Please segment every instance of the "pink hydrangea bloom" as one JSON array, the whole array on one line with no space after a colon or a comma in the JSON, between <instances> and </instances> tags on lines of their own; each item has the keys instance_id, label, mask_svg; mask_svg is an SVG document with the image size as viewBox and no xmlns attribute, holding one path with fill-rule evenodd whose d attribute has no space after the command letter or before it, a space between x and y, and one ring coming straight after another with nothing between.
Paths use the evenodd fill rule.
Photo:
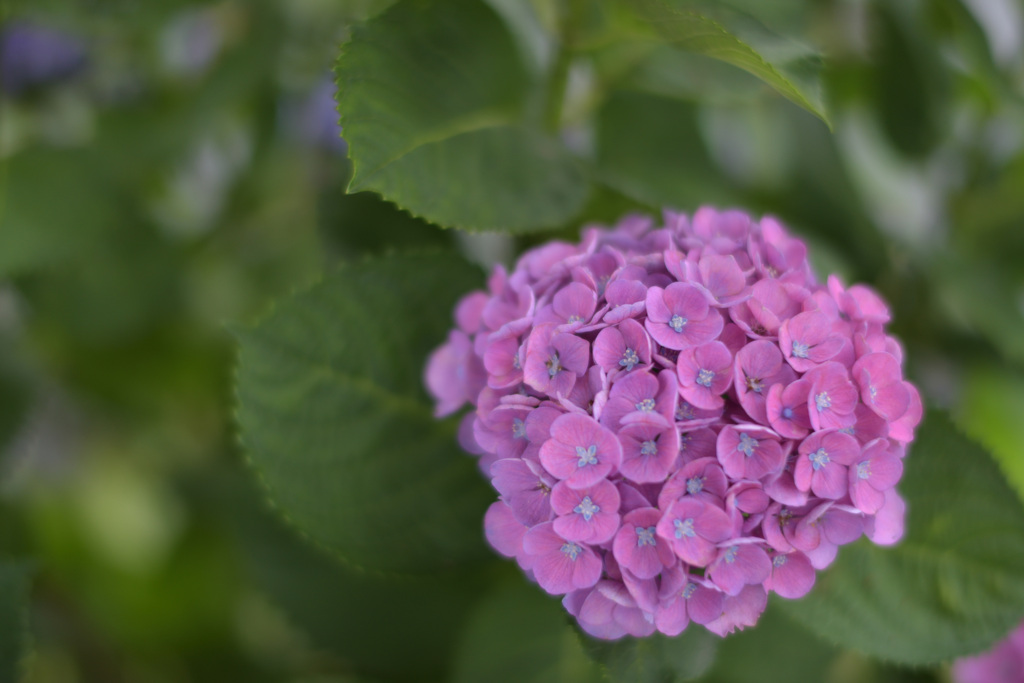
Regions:
<instances>
[{"instance_id":1,"label":"pink hydrangea bloom","mask_svg":"<svg viewBox=\"0 0 1024 683\"><path fill-rule=\"evenodd\" d=\"M903 534L904 504L895 489L922 410L919 392L902 377L902 347L884 331L891 314L880 296L864 285L845 286L834 276L821 285L808 264L806 247L776 220L704 207L692 217L666 211L664 228L643 217L628 217L613 229L587 227L579 244L551 243L525 253L511 272L496 267L486 292L469 293L455 310L456 328L428 362L424 378L442 416L471 403L459 442L474 455L500 496L483 519L486 538L499 554L515 558L528 577L550 593L564 596L563 604L587 633L600 638L678 633L695 623L721 635L755 624L771 591L790 600L805 595L842 546L864 535L877 544L895 544Z\"/></svg>"}]
</instances>

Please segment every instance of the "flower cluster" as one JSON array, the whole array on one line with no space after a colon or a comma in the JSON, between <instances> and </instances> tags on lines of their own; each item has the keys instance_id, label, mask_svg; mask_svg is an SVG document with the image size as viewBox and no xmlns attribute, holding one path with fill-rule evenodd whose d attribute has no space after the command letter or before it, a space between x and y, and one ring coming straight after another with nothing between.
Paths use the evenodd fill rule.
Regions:
<instances>
[{"instance_id":1,"label":"flower cluster","mask_svg":"<svg viewBox=\"0 0 1024 683\"><path fill-rule=\"evenodd\" d=\"M952 669L952 678L955 683L1018 683L1024 679L1024 623L1022 623L1005 639L994 646L990 651L976 656L959 659L954 662Z\"/></svg>"},{"instance_id":2,"label":"flower cluster","mask_svg":"<svg viewBox=\"0 0 1024 683\"><path fill-rule=\"evenodd\" d=\"M791 237L777 220L704 207L691 217L666 211L661 229L646 217L627 217L613 229L586 228L580 244L550 243L523 254L512 273L496 266L486 291L463 297L455 312L457 327L429 359L425 377L441 417L471 403L459 437L501 495L484 517L486 537L498 552L511 557L547 592L558 595L586 632L601 638L681 633L691 620L720 635L756 623L771 590L788 599L804 595L841 546L865 534L877 543L893 543L902 535L904 505L893 488L902 475L902 459L922 412L919 392L901 377L901 346L883 330L890 314L880 297L865 286L844 287L835 276L820 286L809 267L804 243Z\"/></svg>"}]
</instances>

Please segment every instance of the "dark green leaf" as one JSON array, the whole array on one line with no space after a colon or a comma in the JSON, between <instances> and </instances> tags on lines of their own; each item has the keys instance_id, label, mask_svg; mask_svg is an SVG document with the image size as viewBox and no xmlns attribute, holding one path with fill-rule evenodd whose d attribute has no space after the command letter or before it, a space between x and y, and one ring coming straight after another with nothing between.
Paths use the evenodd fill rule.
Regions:
<instances>
[{"instance_id":1,"label":"dark green leaf","mask_svg":"<svg viewBox=\"0 0 1024 683\"><path fill-rule=\"evenodd\" d=\"M703 675L713 664L717 647L721 639L703 628L694 625L675 638L670 638L657 633L641 639L628 637L615 641L600 641L584 636L584 646L589 655L604 666L607 676L612 683L672 683L691 680Z\"/></svg>"},{"instance_id":2,"label":"dark green leaf","mask_svg":"<svg viewBox=\"0 0 1024 683\"><path fill-rule=\"evenodd\" d=\"M441 576L409 579L383 577L347 567L302 539L280 522L250 491L241 491L231 497L231 509L225 513L235 520L247 572L274 603L284 610L290 622L307 636L313 646L343 660L346 669L375 681L408 680L426 681L445 680L452 666L451 660L468 614L491 578L487 572L453 572ZM225 496L222 489L215 494L219 503ZM400 655L395 649L400 642Z\"/></svg>"},{"instance_id":3,"label":"dark green leaf","mask_svg":"<svg viewBox=\"0 0 1024 683\"><path fill-rule=\"evenodd\" d=\"M873 21L875 32L872 81L874 85L875 109L885 132L894 148L908 155L923 158L943 139L944 104L948 101L946 89L947 68L940 53L940 45L931 34L926 34L920 30L923 18L919 12L882 3L875 6Z\"/></svg>"},{"instance_id":4,"label":"dark green leaf","mask_svg":"<svg viewBox=\"0 0 1024 683\"><path fill-rule=\"evenodd\" d=\"M253 466L260 472L275 505L301 529L354 564L382 571L422 573L485 555L481 520L491 494L471 459L463 455L455 442L453 424L435 422L421 382L427 352L444 341L455 301L479 282L479 272L454 255L439 252L387 257L338 270L313 287L282 302L254 328L242 332L237 384L239 425Z\"/></svg>"},{"instance_id":5,"label":"dark green leaf","mask_svg":"<svg viewBox=\"0 0 1024 683\"><path fill-rule=\"evenodd\" d=\"M943 414L930 412L905 463L906 471L899 488L908 505L906 537L895 548L878 548L865 540L841 550L835 564L822 575L809 596L797 602L780 602L792 616L826 640L860 650L873 656L911 665L923 665L981 651L1001 637L1024 616L1024 508L986 452L957 431Z\"/></svg>"},{"instance_id":6,"label":"dark green leaf","mask_svg":"<svg viewBox=\"0 0 1024 683\"><path fill-rule=\"evenodd\" d=\"M658 0L644 0L638 3L641 15L663 39L680 48L727 62L753 74L793 102L813 113L830 126L820 79L821 56L811 48L775 34L750 16L730 11L719 5L694 7L690 2Z\"/></svg>"},{"instance_id":7,"label":"dark green leaf","mask_svg":"<svg viewBox=\"0 0 1024 683\"><path fill-rule=\"evenodd\" d=\"M384 253L397 247L403 249L446 246L452 243L453 234L413 216L373 192L342 193L342 181L347 179L347 162L329 168L334 178L319 193L317 199L317 217L318 231L327 250L334 256L345 258Z\"/></svg>"},{"instance_id":8,"label":"dark green leaf","mask_svg":"<svg viewBox=\"0 0 1024 683\"><path fill-rule=\"evenodd\" d=\"M480 602L468 621L455 663L455 673L453 679L456 683L501 682L559 683L570 681L593 681L601 676L596 666L582 651L578 637L570 625L570 617L558 601L517 576Z\"/></svg>"},{"instance_id":9,"label":"dark green leaf","mask_svg":"<svg viewBox=\"0 0 1024 683\"><path fill-rule=\"evenodd\" d=\"M927 265L931 275L930 282L942 309L943 319L982 335L1007 359L1024 365L1024 344L1020 343L1024 335L1024 317L1020 313L1019 303L1014 294L1020 287L1019 278L1014 277L1004 268L993 268L990 264L965 258L962 254L948 252L929 254Z\"/></svg>"},{"instance_id":10,"label":"dark green leaf","mask_svg":"<svg viewBox=\"0 0 1024 683\"><path fill-rule=\"evenodd\" d=\"M826 673L838 653L836 649L816 641L812 635L785 616L773 599L768 608L753 627L726 637L719 647L714 665L706 677L700 680L705 683L762 683L767 680L804 681L827 681Z\"/></svg>"},{"instance_id":11,"label":"dark green leaf","mask_svg":"<svg viewBox=\"0 0 1024 683\"><path fill-rule=\"evenodd\" d=\"M526 230L556 225L570 219L586 200L587 186L583 174L557 141L521 125L530 82L514 43L497 14L476 0L460 0L430 3L400 3L357 30L344 48L337 66L339 111L354 168L350 191L373 189L405 209L443 226L476 229Z\"/></svg>"},{"instance_id":12,"label":"dark green leaf","mask_svg":"<svg viewBox=\"0 0 1024 683\"><path fill-rule=\"evenodd\" d=\"M31 570L28 563L5 561L0 563L0 683L19 683L24 673L24 659L28 642L28 607Z\"/></svg>"},{"instance_id":13,"label":"dark green leaf","mask_svg":"<svg viewBox=\"0 0 1024 683\"><path fill-rule=\"evenodd\" d=\"M704 203L729 204L731 196L724 191L701 139L694 106L686 102L634 92L619 91L613 94L598 114L598 169L603 181L626 195L655 206L669 206L680 209L692 209Z\"/></svg>"}]
</instances>

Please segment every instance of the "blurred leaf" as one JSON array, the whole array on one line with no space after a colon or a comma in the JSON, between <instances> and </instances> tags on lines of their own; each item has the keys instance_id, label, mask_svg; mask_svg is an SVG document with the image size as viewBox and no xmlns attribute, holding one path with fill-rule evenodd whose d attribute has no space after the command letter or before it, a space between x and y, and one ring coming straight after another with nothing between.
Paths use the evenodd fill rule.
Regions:
<instances>
[{"instance_id":1,"label":"blurred leaf","mask_svg":"<svg viewBox=\"0 0 1024 683\"><path fill-rule=\"evenodd\" d=\"M313 645L343 659L347 667L374 680L444 680L452 665L452 656L470 610L487 584L488 574L459 572L421 579L386 578L346 567L284 526L250 491L233 495L229 515L238 523L237 539L243 551L248 572L274 603L284 610L292 624L308 636ZM220 502L222 491L212 493ZM400 654L396 652L396 643L401 643Z\"/></svg>"},{"instance_id":2,"label":"blurred leaf","mask_svg":"<svg viewBox=\"0 0 1024 683\"><path fill-rule=\"evenodd\" d=\"M1007 270L951 252L928 254L929 281L942 308L940 315L942 320L957 324L983 336L1007 359L1024 364L1024 321L1018 299L1022 283L1016 282Z\"/></svg>"},{"instance_id":3,"label":"blurred leaf","mask_svg":"<svg viewBox=\"0 0 1024 683\"><path fill-rule=\"evenodd\" d=\"M569 220L586 200L587 186L581 171L556 140L521 125L529 81L515 45L498 15L477 0L458 0L432 3L400 3L354 31L337 64L339 112L355 169L349 191L372 189L416 215L447 227L520 231L552 226Z\"/></svg>"},{"instance_id":4,"label":"blurred leaf","mask_svg":"<svg viewBox=\"0 0 1024 683\"><path fill-rule=\"evenodd\" d=\"M766 678L766 672L770 672L773 680L822 682L828 679L826 675L838 653L836 649L816 641L812 635L785 616L775 597L755 626L733 634L722 640L713 666L707 676L700 679L704 683L762 683Z\"/></svg>"},{"instance_id":5,"label":"blurred leaf","mask_svg":"<svg viewBox=\"0 0 1024 683\"><path fill-rule=\"evenodd\" d=\"M1024 194L1019 189L1024 186L1024 155L1019 154L987 178L954 197L952 203L954 238L956 249L969 253L978 260L999 261L1002 270L1015 270L1019 273L1024 272L1024 264L1019 256L1024 252L1024 231L1020 230L1024 215Z\"/></svg>"},{"instance_id":6,"label":"blurred leaf","mask_svg":"<svg viewBox=\"0 0 1024 683\"><path fill-rule=\"evenodd\" d=\"M589 655L604 667L607 678L613 683L671 683L692 680L704 674L712 666L720 639L702 627L690 627L677 637L669 638L657 632L645 638L633 638L628 636L616 641L604 641L582 636L584 645Z\"/></svg>"},{"instance_id":7,"label":"blurred leaf","mask_svg":"<svg viewBox=\"0 0 1024 683\"><path fill-rule=\"evenodd\" d=\"M237 376L238 416L242 439L277 508L312 538L334 550L351 563L382 571L423 573L483 556L482 516L492 496L471 459L460 453L451 424L434 421L421 382L427 352L444 341L455 300L480 282L479 272L457 257L440 251L419 254L395 255L339 269L313 287L279 303L258 325L242 332Z\"/></svg>"},{"instance_id":8,"label":"blurred leaf","mask_svg":"<svg viewBox=\"0 0 1024 683\"><path fill-rule=\"evenodd\" d=\"M29 564L22 562L2 561L0 565L0 683L19 683L24 672L24 660L29 639L28 628L29 591L32 571Z\"/></svg>"},{"instance_id":9,"label":"blurred leaf","mask_svg":"<svg viewBox=\"0 0 1024 683\"><path fill-rule=\"evenodd\" d=\"M638 3L641 15L660 36L672 44L689 51L715 58L738 67L758 77L788 99L816 115L831 128L820 77L822 62L821 55L809 47L775 34L750 16L726 10L722 5L699 6L700 12L691 3L680 0L643 0Z\"/></svg>"},{"instance_id":10,"label":"blurred leaf","mask_svg":"<svg viewBox=\"0 0 1024 683\"><path fill-rule=\"evenodd\" d=\"M922 18L914 13L885 3L876 3L874 7L874 38L871 82L874 87L874 109L891 144L905 154L917 157L925 155L941 140L942 132L939 119L946 99L944 76L945 68L933 36L921 31Z\"/></svg>"},{"instance_id":11,"label":"blurred leaf","mask_svg":"<svg viewBox=\"0 0 1024 683\"><path fill-rule=\"evenodd\" d=\"M484 0L491 8L501 16L518 45L522 57L531 70L541 74L549 65L555 52L554 35L546 29L546 24L553 23L556 18L557 8L557 0L534 0L526 2L519 0Z\"/></svg>"},{"instance_id":12,"label":"blurred leaf","mask_svg":"<svg viewBox=\"0 0 1024 683\"><path fill-rule=\"evenodd\" d=\"M182 260L178 252L150 227L135 223L111 228L103 239L81 249L59 266L37 270L18 282L18 287L28 302L32 321L37 324L52 325L57 333L74 340L75 346L101 347L137 338L175 313Z\"/></svg>"},{"instance_id":13,"label":"blurred leaf","mask_svg":"<svg viewBox=\"0 0 1024 683\"><path fill-rule=\"evenodd\" d=\"M989 449L1001 467L1009 482L1024 500L1024 454L1020 447L1024 440L1024 421L1020 420L1024 412L1024 377L1020 373L994 367L974 369L968 374L962 398L959 422L970 435Z\"/></svg>"},{"instance_id":14,"label":"blurred leaf","mask_svg":"<svg viewBox=\"0 0 1024 683\"><path fill-rule=\"evenodd\" d=\"M729 204L731 197L709 158L697 126L695 109L693 105L676 100L634 92L618 91L613 94L598 114L598 172L602 181L630 197L654 206L666 206L691 209L705 203Z\"/></svg>"},{"instance_id":15,"label":"blurred leaf","mask_svg":"<svg viewBox=\"0 0 1024 683\"><path fill-rule=\"evenodd\" d=\"M24 361L5 339L0 341L0 393L0 455L6 453L11 441L18 435L29 413L33 396L33 388L21 365Z\"/></svg>"},{"instance_id":16,"label":"blurred leaf","mask_svg":"<svg viewBox=\"0 0 1024 683\"><path fill-rule=\"evenodd\" d=\"M800 601L780 602L791 616L825 640L859 650L875 657L912 665L925 665L984 650L1019 622L1024 612L1024 508L985 451L958 432L944 414L933 412L928 415L909 456L900 490L907 503L908 524L903 542L888 550L863 541L842 549L834 565L820 576L814 589Z\"/></svg>"},{"instance_id":17,"label":"blurred leaf","mask_svg":"<svg viewBox=\"0 0 1024 683\"><path fill-rule=\"evenodd\" d=\"M629 87L653 94L703 103L720 104L739 102L747 102L768 91L763 82L751 74L732 65L705 55L690 52L667 45L660 45L630 74Z\"/></svg>"},{"instance_id":18,"label":"blurred leaf","mask_svg":"<svg viewBox=\"0 0 1024 683\"><path fill-rule=\"evenodd\" d=\"M78 150L50 149L31 149L0 163L0 276L10 276L64 260L101 238L119 219L119 208L94 155Z\"/></svg>"},{"instance_id":19,"label":"blurred leaf","mask_svg":"<svg viewBox=\"0 0 1024 683\"><path fill-rule=\"evenodd\" d=\"M557 599L545 594L536 586L516 576L514 580L503 585L479 603L466 625L455 662L453 679L454 683L475 683L479 681L494 683L528 681L532 683L556 683L597 680L601 674L581 649L579 638L569 624L570 618Z\"/></svg>"}]
</instances>

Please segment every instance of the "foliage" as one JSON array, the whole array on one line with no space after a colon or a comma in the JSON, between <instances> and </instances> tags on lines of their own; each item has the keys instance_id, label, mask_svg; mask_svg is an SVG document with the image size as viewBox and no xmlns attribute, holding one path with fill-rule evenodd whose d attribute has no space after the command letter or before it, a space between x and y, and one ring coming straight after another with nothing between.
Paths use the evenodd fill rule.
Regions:
<instances>
[{"instance_id":1,"label":"foliage","mask_svg":"<svg viewBox=\"0 0 1024 683\"><path fill-rule=\"evenodd\" d=\"M1001 17L984 3L943 0L909 3L780 1L408 0L96 3L15 0L0 10L0 34L28 22L83 42L89 58L72 69L50 70L25 90L7 91L0 48L0 633L0 680L322 681L685 680L737 683L770 678L845 682L940 680L951 657L985 650L1024 617L1024 473L1019 416L1024 390L1022 291L1023 47L997 26L1022 21L1016 9ZM773 600L758 627L719 640L700 637L600 643L574 632L562 608L488 551L479 530L489 488L457 446L457 421L434 421L421 384L424 357L450 328L452 302L482 282L480 270L546 240L577 237L581 224L669 206L690 211L705 202L776 214L809 241L818 270L869 283L891 303L909 374L931 409L906 461L907 533L894 548L847 546L805 600Z\"/></svg>"}]
</instances>

